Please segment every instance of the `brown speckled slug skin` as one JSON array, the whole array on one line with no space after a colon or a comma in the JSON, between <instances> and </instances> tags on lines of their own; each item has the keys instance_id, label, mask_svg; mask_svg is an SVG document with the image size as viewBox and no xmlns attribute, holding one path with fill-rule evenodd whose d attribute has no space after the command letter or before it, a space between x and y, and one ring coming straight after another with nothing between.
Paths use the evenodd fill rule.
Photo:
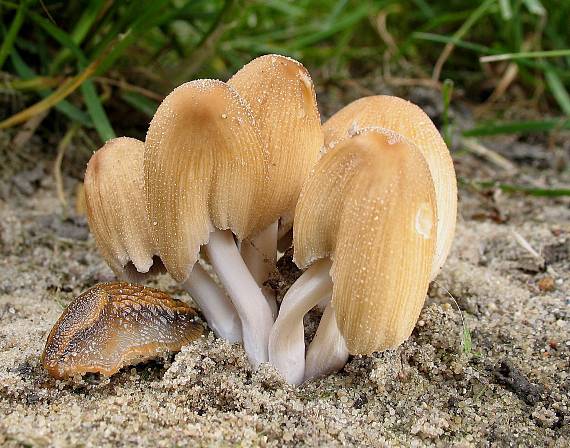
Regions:
<instances>
[{"instance_id":1,"label":"brown speckled slug skin","mask_svg":"<svg viewBox=\"0 0 570 448\"><path fill-rule=\"evenodd\" d=\"M185 345L202 335L202 326L195 321L196 314L194 310L182 302L172 298L159 290L138 285L120 282L99 284L83 293L70 303L56 323L49 334L41 361L43 366L52 377L59 379L66 378L91 372L111 376L124 366L134 364L154 358L164 353L178 351Z\"/></svg>"}]
</instances>

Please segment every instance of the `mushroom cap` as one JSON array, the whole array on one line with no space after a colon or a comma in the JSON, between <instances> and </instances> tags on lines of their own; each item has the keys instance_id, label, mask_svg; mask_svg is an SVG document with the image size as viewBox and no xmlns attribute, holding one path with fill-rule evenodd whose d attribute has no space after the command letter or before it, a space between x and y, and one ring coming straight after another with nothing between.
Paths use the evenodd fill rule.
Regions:
<instances>
[{"instance_id":1,"label":"mushroom cap","mask_svg":"<svg viewBox=\"0 0 570 448\"><path fill-rule=\"evenodd\" d=\"M153 264L154 247L149 220L146 211L146 199L144 193L143 160L144 154L144 143L133 138L121 137L110 140L92 156L87 166L84 181L84 187L88 222L98 247L103 257L115 273L120 276L127 274L130 261L139 273L147 273Z\"/></svg>"},{"instance_id":2,"label":"mushroom cap","mask_svg":"<svg viewBox=\"0 0 570 448\"><path fill-rule=\"evenodd\" d=\"M418 147L422 153L429 167L434 182L438 211L436 255L433 262L432 279L436 276L449 254L455 230L457 211L457 189L455 173L453 162L448 149L438 130L425 112L413 103L397 97L389 96L372 96L359 99L351 103L332 116L323 126L325 137L325 151L339 140L353 133L359 129L374 126L390 129L404 136Z\"/></svg>"},{"instance_id":3,"label":"mushroom cap","mask_svg":"<svg viewBox=\"0 0 570 448\"><path fill-rule=\"evenodd\" d=\"M71 302L62 314L50 332L41 360L44 367L54 378L65 378L90 372L100 373L109 376L115 373L122 367L157 357L167 352L180 350L182 346L199 337L203 331L202 325L195 321L196 315L195 311L187 305L158 290L140 285L118 282L100 284L84 292Z\"/></svg>"},{"instance_id":4,"label":"mushroom cap","mask_svg":"<svg viewBox=\"0 0 570 448\"><path fill-rule=\"evenodd\" d=\"M278 55L271 54L256 58L241 69L228 81L249 104L262 135L263 141L269 152L269 171L265 193L271 200L267 202L268 214L273 215L275 220L289 211L293 212L303 183L317 159L323 144L323 135L314 86L309 73L301 63L293 59Z\"/></svg>"},{"instance_id":5,"label":"mushroom cap","mask_svg":"<svg viewBox=\"0 0 570 448\"><path fill-rule=\"evenodd\" d=\"M338 326L351 354L365 354L397 346L409 337L423 305L429 282L436 241L435 227L437 212L434 188L428 167L419 149L400 135L389 130L378 128L366 128L342 140L320 159L303 187L296 210L294 225L294 259L298 266L305 267L320 258L330 257L333 262L330 274L333 281L332 305L335 311Z\"/></svg>"},{"instance_id":6,"label":"mushroom cap","mask_svg":"<svg viewBox=\"0 0 570 448\"><path fill-rule=\"evenodd\" d=\"M196 80L182 85L172 91L162 102L151 121L145 142L144 171L148 211L158 252L168 272L179 282L186 280L198 256L200 246L208 242L210 233L216 228L224 230L229 229L241 240L254 234L272 221L266 212L263 190L267 175L268 156L249 106L231 86L216 80Z\"/></svg>"}]
</instances>

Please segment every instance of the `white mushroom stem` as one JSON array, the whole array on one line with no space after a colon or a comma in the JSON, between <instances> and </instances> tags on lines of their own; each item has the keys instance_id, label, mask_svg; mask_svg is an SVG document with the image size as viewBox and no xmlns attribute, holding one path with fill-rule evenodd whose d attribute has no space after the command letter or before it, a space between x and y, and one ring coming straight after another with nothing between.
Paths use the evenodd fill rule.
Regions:
<instances>
[{"instance_id":1,"label":"white mushroom stem","mask_svg":"<svg viewBox=\"0 0 570 448\"><path fill-rule=\"evenodd\" d=\"M222 284L230 297L241 320L244 348L253 367L257 367L260 363L268 361L268 346L269 334L273 323L272 312L261 290L249 271L240 254L234 240L232 232L228 230L216 230L211 233L209 242L205 247L208 258Z\"/></svg>"},{"instance_id":2,"label":"white mushroom stem","mask_svg":"<svg viewBox=\"0 0 570 448\"><path fill-rule=\"evenodd\" d=\"M269 287L263 285L270 277L276 269L277 243L278 221L276 221L264 229L257 235L249 240L242 241L240 249L241 255L251 274L261 289L272 311L274 319L277 313L277 305L274 291Z\"/></svg>"},{"instance_id":3,"label":"white mushroom stem","mask_svg":"<svg viewBox=\"0 0 570 448\"><path fill-rule=\"evenodd\" d=\"M316 262L308 268L290 288L283 299L278 317L272 329L269 341L269 361L290 384L299 384L304 380L305 370L305 348L303 319L304 315L320 302L332 293L332 281L329 274L332 263L328 258Z\"/></svg>"},{"instance_id":4,"label":"white mushroom stem","mask_svg":"<svg viewBox=\"0 0 570 448\"><path fill-rule=\"evenodd\" d=\"M349 354L345 341L338 328L334 309L329 301L322 316L316 333L312 341L309 346L306 356L305 371L304 381L323 376L339 370L346 364Z\"/></svg>"},{"instance_id":5,"label":"white mushroom stem","mask_svg":"<svg viewBox=\"0 0 570 448\"><path fill-rule=\"evenodd\" d=\"M197 261L188 279L184 282L180 284L192 297L201 310L210 327L218 337L225 339L232 343L242 341L242 335L241 322L234 306L225 292L212 278Z\"/></svg>"}]
</instances>

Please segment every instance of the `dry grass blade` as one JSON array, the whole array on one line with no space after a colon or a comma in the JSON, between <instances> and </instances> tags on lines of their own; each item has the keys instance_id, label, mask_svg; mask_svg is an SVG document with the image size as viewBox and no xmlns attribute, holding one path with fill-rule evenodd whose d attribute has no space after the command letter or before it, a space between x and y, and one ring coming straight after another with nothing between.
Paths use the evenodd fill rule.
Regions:
<instances>
[{"instance_id":1,"label":"dry grass blade","mask_svg":"<svg viewBox=\"0 0 570 448\"><path fill-rule=\"evenodd\" d=\"M58 199L64 208L66 208L67 204L61 171L63 158L65 153L78 129L79 125L77 124L73 124L66 133L59 143L57 155L53 165L53 173Z\"/></svg>"},{"instance_id":2,"label":"dry grass blade","mask_svg":"<svg viewBox=\"0 0 570 448\"><path fill-rule=\"evenodd\" d=\"M47 115L48 111L47 110L34 116L28 120L24 126L16 135L12 140L12 144L15 149L18 149L24 146L30 139L34 134L37 129Z\"/></svg>"},{"instance_id":3,"label":"dry grass blade","mask_svg":"<svg viewBox=\"0 0 570 448\"><path fill-rule=\"evenodd\" d=\"M515 164L499 154L486 147L473 138L463 138L462 141L463 146L470 152L489 161L495 165L505 170L510 173L514 173L518 171L518 168Z\"/></svg>"},{"instance_id":4,"label":"dry grass blade","mask_svg":"<svg viewBox=\"0 0 570 448\"><path fill-rule=\"evenodd\" d=\"M495 0L487 0L481 4L478 8L473 11L469 17L463 24L454 34L451 41L447 43L435 64L432 75L433 80L439 80L443 66L456 47L456 41L460 40L486 12L495 2Z\"/></svg>"},{"instance_id":5,"label":"dry grass blade","mask_svg":"<svg viewBox=\"0 0 570 448\"><path fill-rule=\"evenodd\" d=\"M102 77L97 77L93 80L101 84L106 87L111 86L115 86L121 88L122 90L134 92L138 93L146 97L158 101L162 101L165 96L140 86L134 85L129 83L122 79L117 80L112 78Z\"/></svg>"},{"instance_id":6,"label":"dry grass blade","mask_svg":"<svg viewBox=\"0 0 570 448\"><path fill-rule=\"evenodd\" d=\"M81 73L67 81L59 88L54 93L30 107L16 114L1 122L0 123L0 129L5 129L27 121L33 117L53 107L77 89L83 82L91 77L99 65L101 57L86 67Z\"/></svg>"}]
</instances>

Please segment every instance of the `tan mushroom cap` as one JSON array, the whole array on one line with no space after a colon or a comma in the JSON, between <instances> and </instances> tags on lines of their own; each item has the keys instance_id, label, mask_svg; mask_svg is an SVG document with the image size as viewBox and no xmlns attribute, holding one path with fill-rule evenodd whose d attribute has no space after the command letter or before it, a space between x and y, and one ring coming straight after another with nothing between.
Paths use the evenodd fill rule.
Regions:
<instances>
[{"instance_id":1,"label":"tan mushroom cap","mask_svg":"<svg viewBox=\"0 0 570 448\"><path fill-rule=\"evenodd\" d=\"M457 208L457 187L454 167L448 148L434 124L422 109L410 102L400 98L391 96L371 96L354 101L333 115L323 126L325 137L325 148L327 149L337 141L362 128L377 126L389 129L401 134L417 146L421 151L428 165L434 182L438 208L437 241L436 253L433 264L432 279L436 276L448 256L455 231Z\"/></svg>"},{"instance_id":2,"label":"tan mushroom cap","mask_svg":"<svg viewBox=\"0 0 570 448\"><path fill-rule=\"evenodd\" d=\"M330 256L333 262L331 272L333 283L332 305L336 313L337 323L351 354L365 354L397 346L409 337L423 305L429 282L436 240L435 227L437 212L433 184L427 164L419 150L400 135L382 128L369 128L341 141L320 159L304 186L296 209L294 229L295 262L303 268L318 259Z\"/></svg>"},{"instance_id":3,"label":"tan mushroom cap","mask_svg":"<svg viewBox=\"0 0 570 448\"><path fill-rule=\"evenodd\" d=\"M169 94L159 107L150 124L145 143L144 170L148 212L159 254L168 271L177 282L185 281L198 257L200 246L208 242L210 233L216 228L224 230L229 229L241 240L260 230L272 221L263 200L263 188L267 173L267 154L249 106L230 85L215 80L197 80L182 85Z\"/></svg>"},{"instance_id":4,"label":"tan mushroom cap","mask_svg":"<svg viewBox=\"0 0 570 448\"><path fill-rule=\"evenodd\" d=\"M268 204L268 214L273 215L276 219L288 211L293 211L303 183L315 162L323 145L323 135L314 86L310 75L303 65L296 60L278 55L265 55L255 59L243 67L228 81L249 104L261 131L263 140L269 151L269 173L266 194L271 200Z\"/></svg>"},{"instance_id":5,"label":"tan mushroom cap","mask_svg":"<svg viewBox=\"0 0 570 448\"><path fill-rule=\"evenodd\" d=\"M122 276L128 263L132 262L139 272L148 272L153 263L154 247L150 226L146 211L146 199L144 193L143 165L144 145L141 141L132 138L120 137L109 141L90 158L85 175L84 185L88 222L102 256L117 275Z\"/></svg>"}]
</instances>

